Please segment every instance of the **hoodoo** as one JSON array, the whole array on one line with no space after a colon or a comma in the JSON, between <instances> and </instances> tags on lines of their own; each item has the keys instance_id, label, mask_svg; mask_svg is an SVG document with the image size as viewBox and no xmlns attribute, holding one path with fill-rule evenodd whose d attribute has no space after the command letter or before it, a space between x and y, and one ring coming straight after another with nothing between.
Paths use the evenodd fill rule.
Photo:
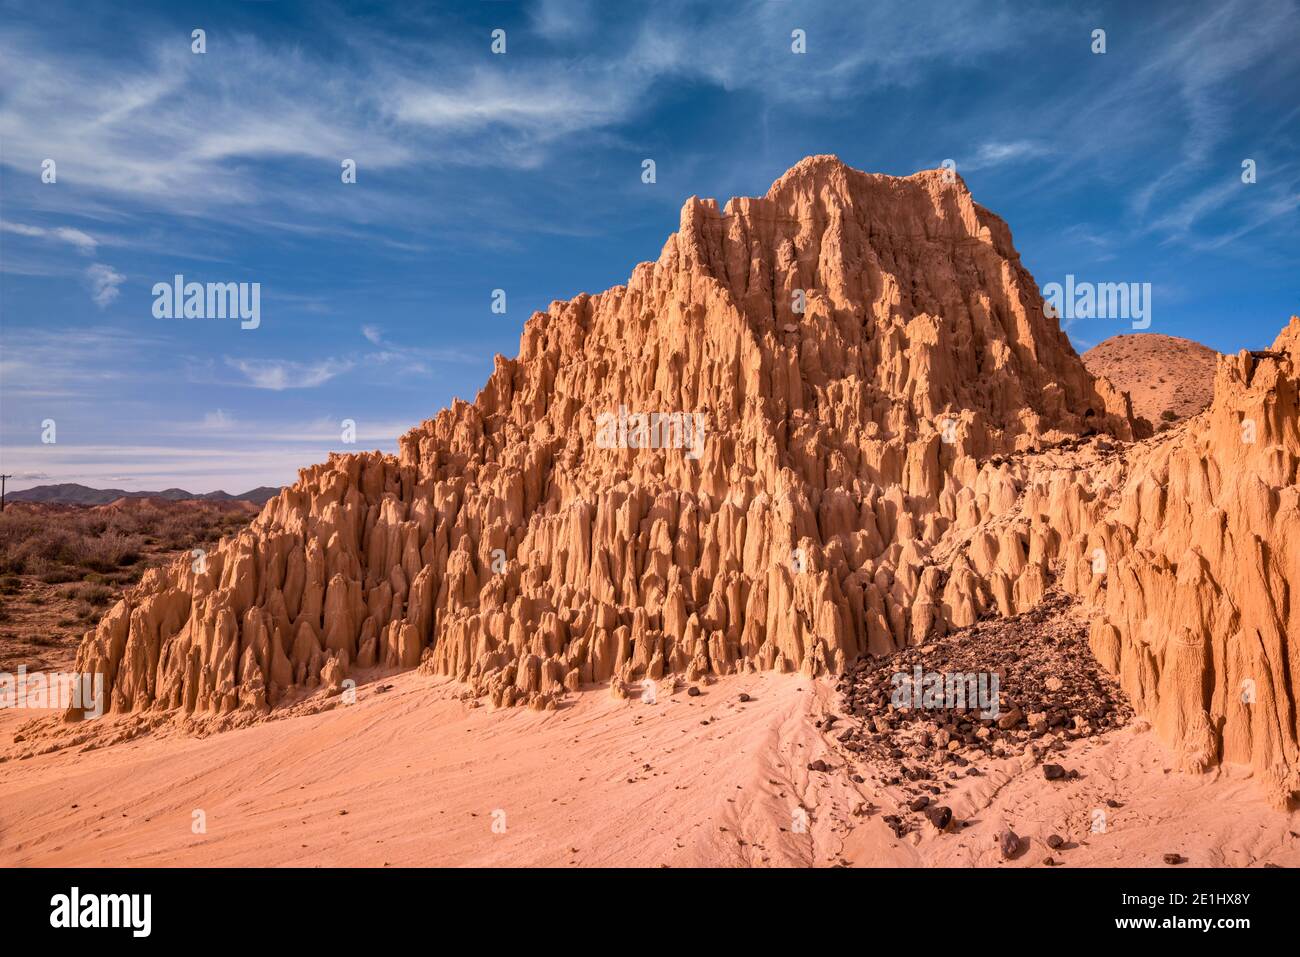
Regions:
<instances>
[{"instance_id":1,"label":"hoodoo","mask_svg":"<svg viewBox=\"0 0 1300 957\"><path fill-rule=\"evenodd\" d=\"M453 674L497 705L546 706L588 684L757 669L839 672L858 656L884 654L987 616L1032 609L1054 581L1080 597L1092 614L1092 649L1192 770L1226 759L1263 769L1279 801L1297 789L1296 610L1288 583L1300 580L1296 479L1300 321L1294 319L1269 358L1222 357L1211 409L1188 423L1135 445L1129 398L1087 372L1021 264L1006 223L974 202L961 179L941 170L900 178L856 172L829 155L801 161L759 198L688 200L657 261L636 266L628 285L554 304L524 324L518 359L501 358L474 403L458 401L401 438L399 456L348 453L307 469L197 570L188 560L152 572L82 640L77 669L104 674L113 709L261 710L375 665ZM656 413L694 424L699 443L601 441L599 422Z\"/></svg>"}]
</instances>

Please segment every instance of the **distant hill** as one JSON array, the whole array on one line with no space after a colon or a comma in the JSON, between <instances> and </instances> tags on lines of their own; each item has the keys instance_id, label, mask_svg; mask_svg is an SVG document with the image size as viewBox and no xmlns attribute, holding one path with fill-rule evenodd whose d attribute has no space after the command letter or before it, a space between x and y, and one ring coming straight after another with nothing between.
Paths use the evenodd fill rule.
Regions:
<instances>
[{"instance_id":1,"label":"distant hill","mask_svg":"<svg viewBox=\"0 0 1300 957\"><path fill-rule=\"evenodd\" d=\"M1218 352L1192 340L1160 334L1140 333L1113 336L1083 354L1082 360L1091 373L1107 377L1115 387L1130 393L1134 415L1148 420L1156 430L1198 414L1211 403Z\"/></svg>"},{"instance_id":2,"label":"distant hill","mask_svg":"<svg viewBox=\"0 0 1300 957\"><path fill-rule=\"evenodd\" d=\"M144 491L134 492L117 489L98 489L72 483L39 486L6 494L6 501L74 505L103 505L125 498L154 498L172 501L193 500L222 502L240 500L250 501L260 506L280 492L278 487L257 487L241 494L231 494L221 490L209 493L194 493L178 488L171 488L161 491Z\"/></svg>"}]
</instances>

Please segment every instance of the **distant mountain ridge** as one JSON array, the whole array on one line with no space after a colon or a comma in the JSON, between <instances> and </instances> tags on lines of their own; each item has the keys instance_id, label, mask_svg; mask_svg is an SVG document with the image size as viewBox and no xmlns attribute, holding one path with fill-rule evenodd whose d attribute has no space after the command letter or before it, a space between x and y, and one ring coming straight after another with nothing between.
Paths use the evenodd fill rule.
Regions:
<instances>
[{"instance_id":1,"label":"distant mountain ridge","mask_svg":"<svg viewBox=\"0 0 1300 957\"><path fill-rule=\"evenodd\" d=\"M246 500L261 505L280 492L278 487L261 486L240 494L231 494L221 490L208 493L194 493L178 488L171 488L161 491L146 491L134 492L117 489L98 489L74 483L37 486L19 491L7 493L5 497L8 501L53 504L86 505L100 505L107 504L122 498L158 498L173 501L189 500L224 501Z\"/></svg>"}]
</instances>

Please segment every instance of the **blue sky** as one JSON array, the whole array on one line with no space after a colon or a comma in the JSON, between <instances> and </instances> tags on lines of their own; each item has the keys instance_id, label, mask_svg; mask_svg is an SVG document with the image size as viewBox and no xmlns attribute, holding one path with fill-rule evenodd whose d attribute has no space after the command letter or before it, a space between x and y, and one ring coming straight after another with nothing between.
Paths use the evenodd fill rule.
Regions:
<instances>
[{"instance_id":1,"label":"blue sky","mask_svg":"<svg viewBox=\"0 0 1300 957\"><path fill-rule=\"evenodd\" d=\"M1152 283L1152 331L1191 337L1224 351L1265 346L1300 305L1300 14L1294 1L1066 5L1050 3L541 3L349 4L266 2L96 4L0 1L0 469L17 475L10 488L65 481L138 489L179 485L195 491L284 483L332 449L395 448L399 432L482 386L496 353L516 354L522 322L551 301L625 282L636 263L656 258L687 196L761 195L782 172L807 154L834 153L858 169L902 175L952 159L978 201L1008 220L1025 263L1043 286L1073 273L1080 281ZM261 283L261 324L154 318L152 287L180 273L189 281ZM1120 320L1076 320L1067 327L1078 350L1130 328ZM357 161L357 183L340 182L344 158ZM341 442L341 420L356 421L357 444ZM492 289L506 290L506 314L491 312ZM641 182L642 159L655 159L657 182ZM491 52L493 29L506 30L506 54ZM805 30L807 53L791 53L793 29ZM193 29L206 31L206 54L191 52ZM1106 30L1106 54L1091 52L1093 30ZM1242 160L1255 160L1257 182L1241 182ZM55 159L57 182L42 183L43 160ZM55 443L41 443L43 421L55 420Z\"/></svg>"}]
</instances>

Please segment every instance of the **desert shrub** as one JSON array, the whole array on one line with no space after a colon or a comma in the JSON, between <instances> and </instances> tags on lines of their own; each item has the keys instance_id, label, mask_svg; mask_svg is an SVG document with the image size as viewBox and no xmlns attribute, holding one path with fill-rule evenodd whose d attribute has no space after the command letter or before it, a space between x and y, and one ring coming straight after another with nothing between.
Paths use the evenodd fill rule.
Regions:
<instances>
[{"instance_id":1,"label":"desert shrub","mask_svg":"<svg viewBox=\"0 0 1300 957\"><path fill-rule=\"evenodd\" d=\"M30 514L8 510L0 514L0 552L9 553L15 550L18 545L37 534L46 524Z\"/></svg>"},{"instance_id":2,"label":"desert shrub","mask_svg":"<svg viewBox=\"0 0 1300 957\"><path fill-rule=\"evenodd\" d=\"M169 549L191 548L199 543L212 537L213 516L209 513L195 511L170 515L163 519L158 528L157 533L161 542Z\"/></svg>"},{"instance_id":3,"label":"desert shrub","mask_svg":"<svg viewBox=\"0 0 1300 957\"><path fill-rule=\"evenodd\" d=\"M30 567L33 563L66 564L75 563L79 550L80 537L71 529L48 526L38 529L15 545L13 555Z\"/></svg>"},{"instance_id":4,"label":"desert shrub","mask_svg":"<svg viewBox=\"0 0 1300 957\"><path fill-rule=\"evenodd\" d=\"M43 582L47 584L60 584L77 581L78 579L76 572L66 567L57 566L47 571L41 572L38 577Z\"/></svg>"},{"instance_id":5,"label":"desert shrub","mask_svg":"<svg viewBox=\"0 0 1300 957\"><path fill-rule=\"evenodd\" d=\"M96 584L121 586L139 581L142 572L136 566L155 551L186 550L212 542L246 524L249 516L208 507L173 509L146 508L107 512L72 509L39 513L12 511L0 512L0 575L33 575L52 585L82 580Z\"/></svg>"},{"instance_id":6,"label":"desert shrub","mask_svg":"<svg viewBox=\"0 0 1300 957\"><path fill-rule=\"evenodd\" d=\"M98 584L79 583L62 588L62 594L66 597L81 601L90 606L101 606L109 604L112 600L114 595L113 589Z\"/></svg>"},{"instance_id":7,"label":"desert shrub","mask_svg":"<svg viewBox=\"0 0 1300 957\"><path fill-rule=\"evenodd\" d=\"M109 572L118 568L132 565L139 561L142 544L139 536L122 534L118 532L107 531L99 537L83 539L81 553L77 559L77 563L98 572Z\"/></svg>"}]
</instances>

